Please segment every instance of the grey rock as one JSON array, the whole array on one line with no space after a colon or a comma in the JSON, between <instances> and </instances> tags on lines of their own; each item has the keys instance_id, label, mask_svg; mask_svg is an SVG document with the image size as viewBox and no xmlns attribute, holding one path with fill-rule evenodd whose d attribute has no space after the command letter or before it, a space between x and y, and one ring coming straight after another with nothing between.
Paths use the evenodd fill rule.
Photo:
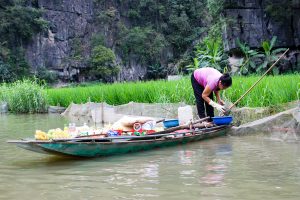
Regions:
<instances>
[{"instance_id":1,"label":"grey rock","mask_svg":"<svg viewBox=\"0 0 300 200\"><path fill-rule=\"evenodd\" d=\"M8 111L8 106L7 102L0 102L0 113L7 113Z\"/></svg>"},{"instance_id":2,"label":"grey rock","mask_svg":"<svg viewBox=\"0 0 300 200\"><path fill-rule=\"evenodd\" d=\"M279 139L287 138L291 139L297 139L297 141L300 134L300 108L296 106L296 108L291 109L277 114L260 119L255 121L244 124L238 127L233 127L230 132L229 134L234 135L243 135L263 133L266 134L271 134L272 137L276 137Z\"/></svg>"},{"instance_id":3,"label":"grey rock","mask_svg":"<svg viewBox=\"0 0 300 200\"><path fill-rule=\"evenodd\" d=\"M91 22L93 18L93 0L82 1L78 0L72 0L68 1L64 0L57 0L53 1L39 0L39 5L44 11L43 17L50 23L50 27L46 33L41 33L36 36L31 44L28 45L26 49L26 56L29 63L34 70L40 67L45 67L49 69L57 71L57 74L62 77L60 78L71 79L76 71L75 76L79 73L78 68L86 68L86 63L82 63L79 61L75 63L73 59L71 59L73 51L75 51L73 45L74 39L79 39L82 44L90 40L91 29L92 25ZM89 55L89 49L83 48L83 56Z\"/></svg>"}]
</instances>

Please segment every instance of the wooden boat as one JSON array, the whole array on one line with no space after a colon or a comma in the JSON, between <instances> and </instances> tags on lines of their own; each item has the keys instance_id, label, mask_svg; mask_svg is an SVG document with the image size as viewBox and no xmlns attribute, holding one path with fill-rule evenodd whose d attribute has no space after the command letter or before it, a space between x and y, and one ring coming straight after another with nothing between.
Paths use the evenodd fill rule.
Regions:
<instances>
[{"instance_id":1,"label":"wooden boat","mask_svg":"<svg viewBox=\"0 0 300 200\"><path fill-rule=\"evenodd\" d=\"M169 133L167 134L157 134L141 136L122 136L99 138L95 137L64 139L59 139L47 141L31 139L15 140L8 141L8 143L12 143L22 148L32 151L42 153L58 155L64 155L84 157L89 157L106 156L125 153L134 152L151 149L188 143L214 137L225 135L228 125L224 125L220 126L216 126L209 128L195 129Z\"/></svg>"}]
</instances>

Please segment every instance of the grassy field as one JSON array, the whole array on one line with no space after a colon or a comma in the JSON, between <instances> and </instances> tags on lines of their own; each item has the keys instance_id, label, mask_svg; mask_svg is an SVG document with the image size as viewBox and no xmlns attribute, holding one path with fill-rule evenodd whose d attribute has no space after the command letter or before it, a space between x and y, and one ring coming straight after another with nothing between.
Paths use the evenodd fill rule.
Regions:
<instances>
[{"instance_id":1,"label":"grassy field","mask_svg":"<svg viewBox=\"0 0 300 200\"><path fill-rule=\"evenodd\" d=\"M68 106L71 102L78 103L84 103L89 101L96 102L107 102L108 104L115 105L125 104L131 101L137 102L154 103L168 103L185 102L189 104L194 104L194 97L190 81L190 77L186 77L178 81L163 81L165 80L144 82L119 83L107 85L95 85L84 87L80 87L53 89L46 89L49 104L52 105ZM269 76L265 77L239 104L240 107L244 106L255 107L275 105L292 101L300 98L300 74L291 74L293 75ZM233 83L232 87L222 92L223 99L233 102L236 101L255 81L259 79L259 76L252 76L248 77L233 77Z\"/></svg>"}]
</instances>

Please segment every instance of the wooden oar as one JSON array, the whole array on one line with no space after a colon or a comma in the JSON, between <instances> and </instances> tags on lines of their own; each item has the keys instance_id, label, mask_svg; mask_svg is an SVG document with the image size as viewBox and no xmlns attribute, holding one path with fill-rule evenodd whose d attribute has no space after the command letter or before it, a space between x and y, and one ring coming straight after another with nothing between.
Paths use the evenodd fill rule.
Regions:
<instances>
[{"instance_id":1,"label":"wooden oar","mask_svg":"<svg viewBox=\"0 0 300 200\"><path fill-rule=\"evenodd\" d=\"M234 106L239 102L254 88L266 75L279 61L289 50L289 47L276 61L260 78L260 79L257 80L243 95L233 104L228 108L226 112L228 113L232 108Z\"/></svg>"}]
</instances>

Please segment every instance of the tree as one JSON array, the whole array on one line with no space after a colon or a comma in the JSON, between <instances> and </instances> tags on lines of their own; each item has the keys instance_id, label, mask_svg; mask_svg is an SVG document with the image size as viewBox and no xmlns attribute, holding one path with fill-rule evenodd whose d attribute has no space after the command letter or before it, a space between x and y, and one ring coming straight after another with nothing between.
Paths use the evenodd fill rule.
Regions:
<instances>
[{"instance_id":1,"label":"tree","mask_svg":"<svg viewBox=\"0 0 300 200\"><path fill-rule=\"evenodd\" d=\"M10 67L11 68L8 64L4 63L0 58L0 82L10 82L14 80L15 80L15 75L12 71L11 73Z\"/></svg>"},{"instance_id":2,"label":"tree","mask_svg":"<svg viewBox=\"0 0 300 200\"><path fill-rule=\"evenodd\" d=\"M0 9L0 41L7 41L7 45L11 48L13 48L17 46L22 45L23 42L27 42L31 39L33 35L45 29L49 25L46 21L41 18L41 11L37 9L28 7L24 7L19 5L9 6L4 9Z\"/></svg>"},{"instance_id":3,"label":"tree","mask_svg":"<svg viewBox=\"0 0 300 200\"><path fill-rule=\"evenodd\" d=\"M159 61L160 55L163 49L166 45L166 43L165 38L154 30L149 27L144 28L138 27L136 27L130 30L127 30L127 34L124 34L124 36L121 41L121 45L120 45L122 52L126 55L127 59L130 55L135 55L139 57L140 61L144 64L159 63Z\"/></svg>"},{"instance_id":4,"label":"tree","mask_svg":"<svg viewBox=\"0 0 300 200\"><path fill-rule=\"evenodd\" d=\"M90 64L91 69L89 73L93 76L102 80L106 82L112 82L113 80L113 76L117 75L118 71L119 73L119 68L116 64L116 58L114 53L112 50L101 45L100 45L93 47L91 55Z\"/></svg>"},{"instance_id":5,"label":"tree","mask_svg":"<svg viewBox=\"0 0 300 200\"><path fill-rule=\"evenodd\" d=\"M31 5L36 5L36 0L20 0L16 1L12 0L5 0L0 2L0 51L1 69L3 73L7 72L6 68L9 67L8 71L12 73L11 76L7 76L4 81L12 81L12 80L28 76L30 76L30 67L26 61L24 55L23 45L30 41L35 34L40 32L46 29L49 24L42 18L42 14L41 10L28 6Z\"/></svg>"}]
</instances>

